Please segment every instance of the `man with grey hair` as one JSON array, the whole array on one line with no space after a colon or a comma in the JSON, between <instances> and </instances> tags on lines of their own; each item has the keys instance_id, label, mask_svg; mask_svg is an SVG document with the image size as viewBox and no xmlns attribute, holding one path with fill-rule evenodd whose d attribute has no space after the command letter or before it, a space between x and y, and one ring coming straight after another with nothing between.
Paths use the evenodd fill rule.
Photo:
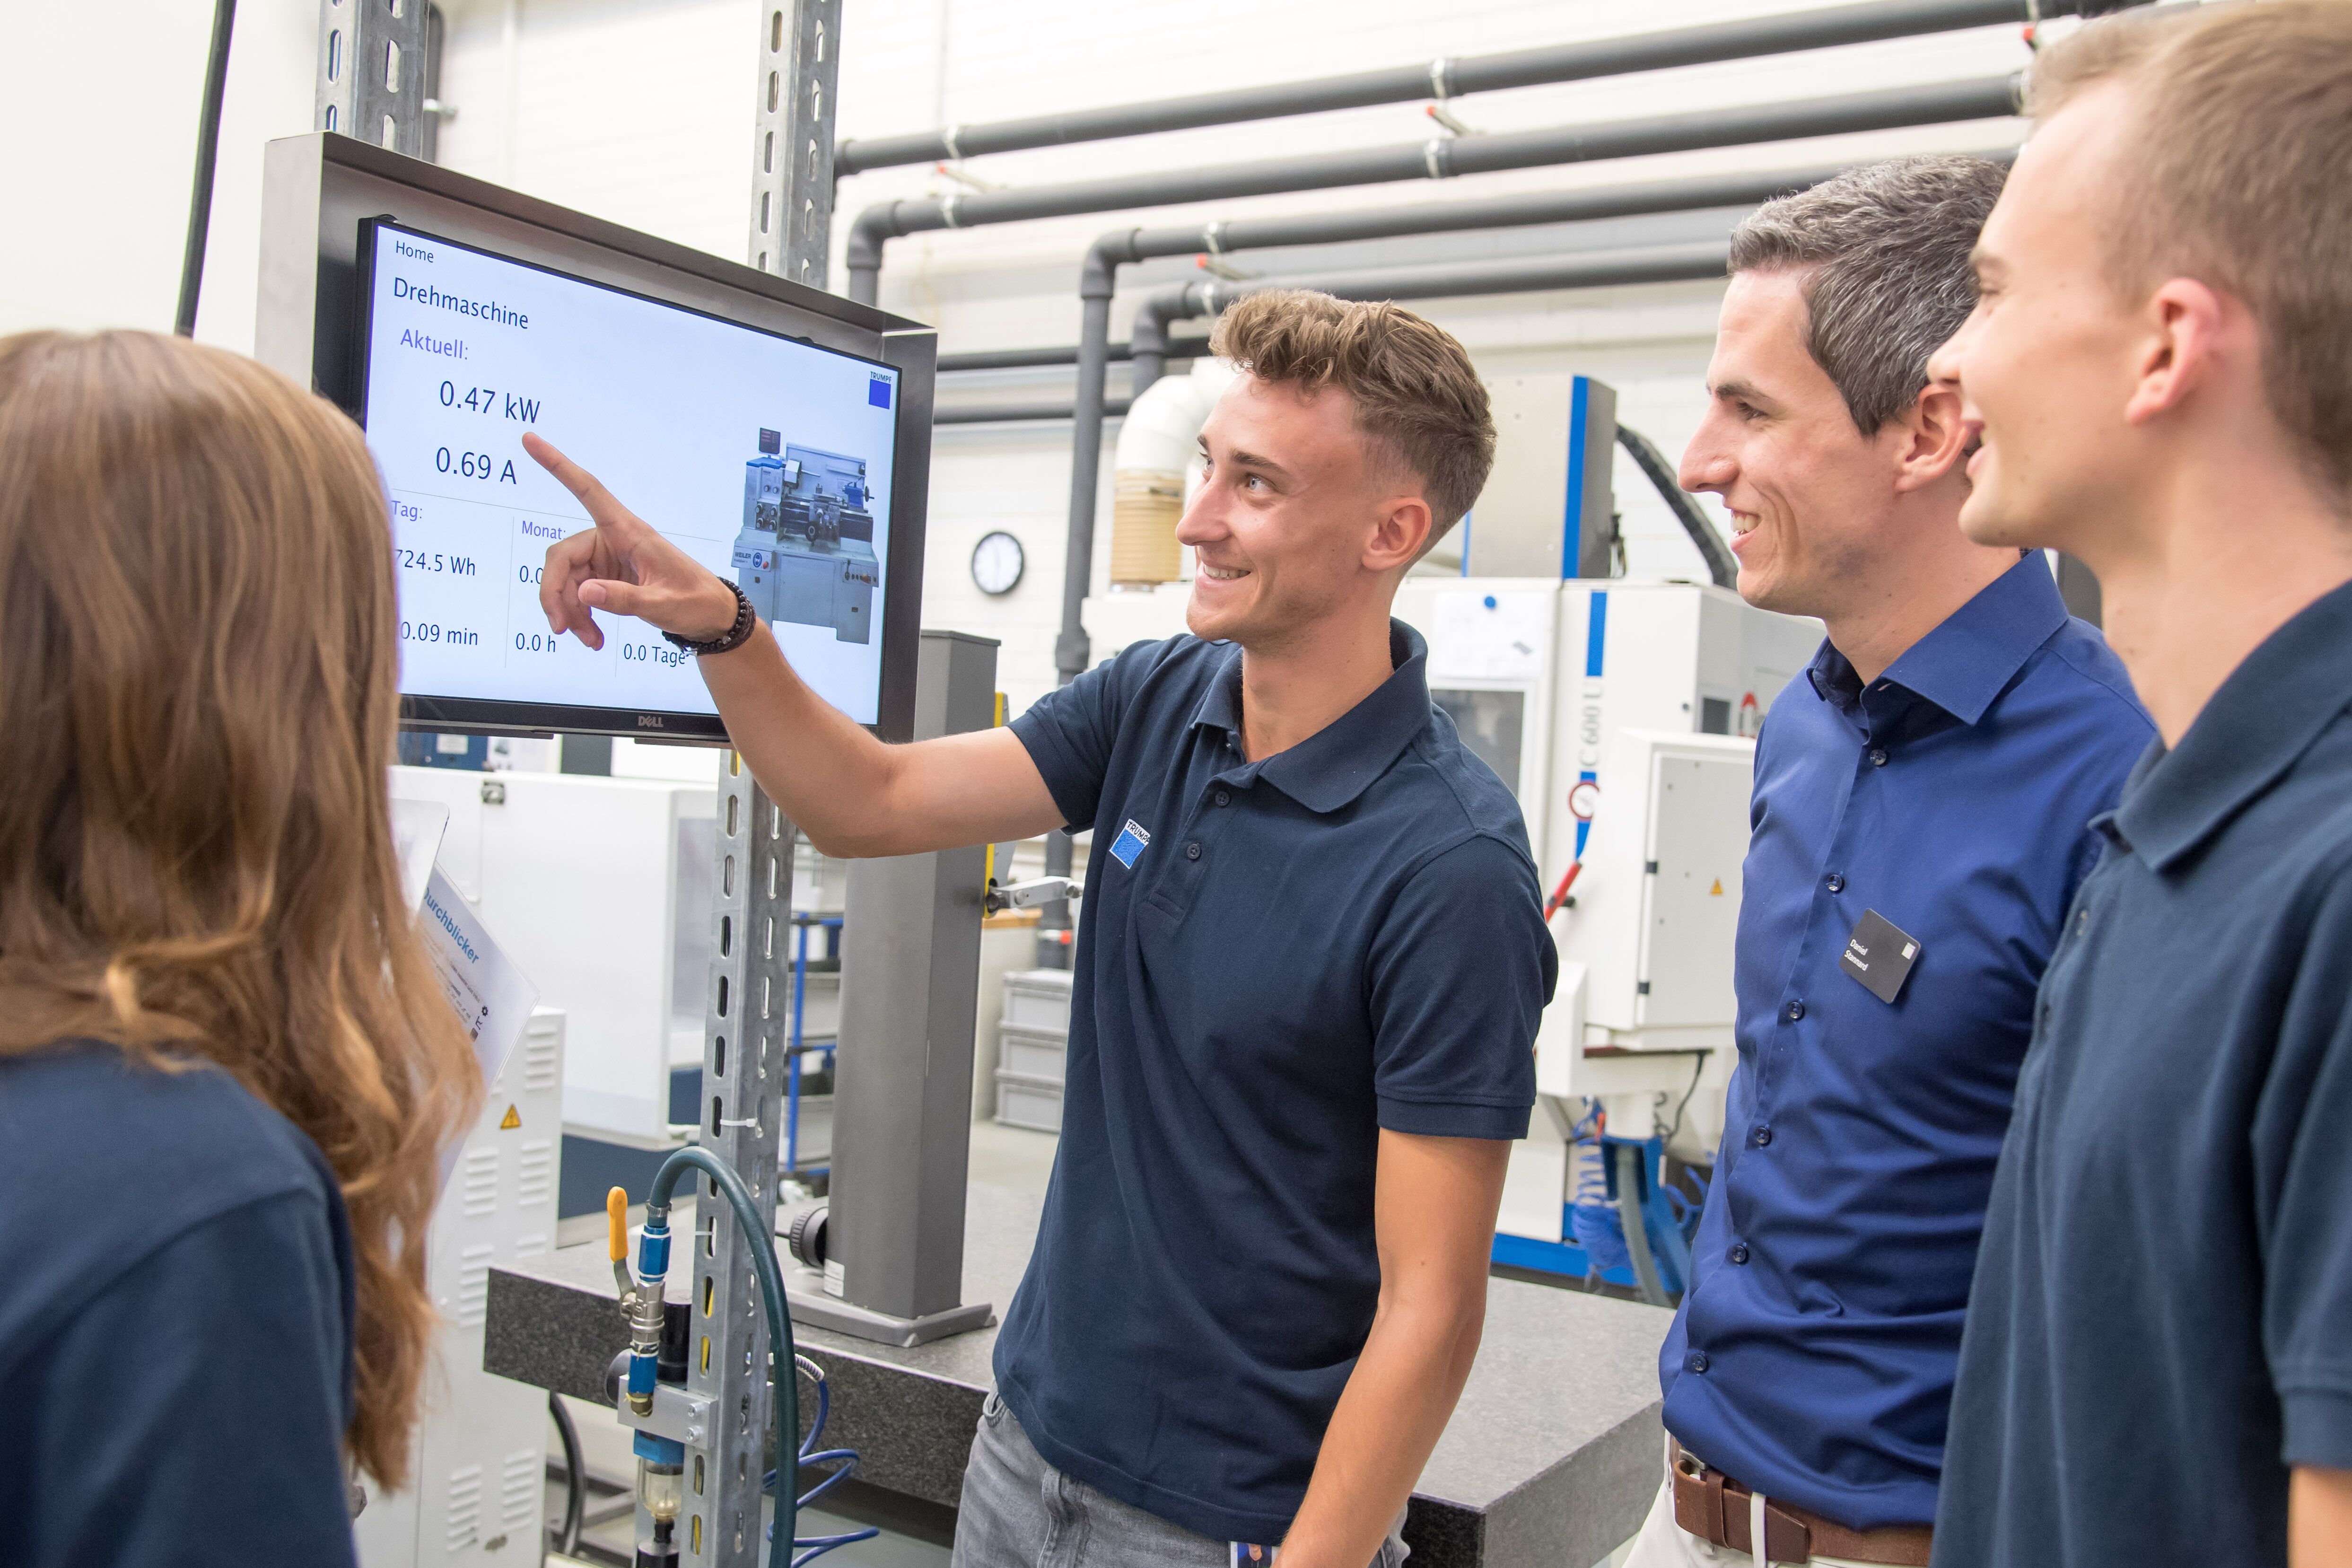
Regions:
<instances>
[{"instance_id":1,"label":"man with grey hair","mask_svg":"<svg viewBox=\"0 0 2352 1568\"><path fill-rule=\"evenodd\" d=\"M1628 1568L1777 1562L1926 1564L1969 1284L2042 973L2095 847L2089 819L2110 808L2153 730L2098 632L2068 616L2043 556L1972 543L1958 529L1970 439L1956 394L1927 377L1927 359L1973 309L1969 254L2004 175L1984 160L1933 156L1872 164L1759 208L1736 233L1708 384L1710 406L1681 464L1686 488L1720 494L1731 515L1742 596L1761 607L1822 619L1829 636L1806 673L1781 694L1759 739L1736 958L1738 1063L1687 1292L1661 1354L1668 1474Z\"/></svg>"}]
</instances>

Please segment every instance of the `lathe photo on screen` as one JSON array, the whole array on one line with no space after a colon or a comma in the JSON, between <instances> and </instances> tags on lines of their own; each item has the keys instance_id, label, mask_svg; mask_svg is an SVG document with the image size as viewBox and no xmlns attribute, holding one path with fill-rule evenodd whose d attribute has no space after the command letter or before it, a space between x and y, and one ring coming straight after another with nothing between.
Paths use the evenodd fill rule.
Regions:
<instances>
[{"instance_id":1,"label":"lathe photo on screen","mask_svg":"<svg viewBox=\"0 0 2352 1568\"><path fill-rule=\"evenodd\" d=\"M856 721L877 722L898 372L894 368L377 219L362 225L362 416L391 502L401 593L402 689L404 696L555 708L716 716L690 656L637 621L609 616L602 650L550 632L537 595L548 545L590 524L576 500L522 451L521 434L534 430L583 461L665 537L742 589L804 679Z\"/></svg>"}]
</instances>

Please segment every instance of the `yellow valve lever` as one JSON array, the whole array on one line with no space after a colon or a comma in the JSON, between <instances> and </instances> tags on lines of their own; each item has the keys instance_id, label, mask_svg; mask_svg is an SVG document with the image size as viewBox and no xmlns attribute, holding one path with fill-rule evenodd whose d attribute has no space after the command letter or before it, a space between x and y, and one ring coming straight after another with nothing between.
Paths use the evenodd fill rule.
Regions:
<instances>
[{"instance_id":1,"label":"yellow valve lever","mask_svg":"<svg viewBox=\"0 0 2352 1568\"><path fill-rule=\"evenodd\" d=\"M624 1261L627 1255L627 1215L629 1201L626 1190L615 1185L608 1191L607 1208L609 1236L608 1247L610 1259L614 1262Z\"/></svg>"}]
</instances>

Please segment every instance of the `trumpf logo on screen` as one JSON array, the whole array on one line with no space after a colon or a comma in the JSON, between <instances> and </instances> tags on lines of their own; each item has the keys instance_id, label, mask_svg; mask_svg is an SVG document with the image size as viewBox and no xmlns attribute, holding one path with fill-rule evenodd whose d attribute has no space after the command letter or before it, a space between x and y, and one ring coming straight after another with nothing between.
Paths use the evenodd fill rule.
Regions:
<instances>
[{"instance_id":1,"label":"trumpf logo on screen","mask_svg":"<svg viewBox=\"0 0 2352 1568\"><path fill-rule=\"evenodd\" d=\"M886 376L875 375L869 379L868 405L887 410L891 405L891 383Z\"/></svg>"}]
</instances>

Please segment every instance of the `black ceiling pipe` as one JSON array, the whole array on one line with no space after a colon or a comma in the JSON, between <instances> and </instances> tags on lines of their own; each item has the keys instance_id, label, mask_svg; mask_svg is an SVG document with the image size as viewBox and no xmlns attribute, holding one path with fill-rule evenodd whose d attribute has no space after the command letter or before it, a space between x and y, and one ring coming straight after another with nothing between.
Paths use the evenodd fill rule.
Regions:
<instances>
[{"instance_id":1,"label":"black ceiling pipe","mask_svg":"<svg viewBox=\"0 0 2352 1568\"><path fill-rule=\"evenodd\" d=\"M934 426L1048 421L1070 419L1074 410L1072 400L1060 400L1003 404L935 407L933 416ZM1108 399L1104 405L1105 417L1116 417L1128 413L1131 399Z\"/></svg>"},{"instance_id":2,"label":"black ceiling pipe","mask_svg":"<svg viewBox=\"0 0 2352 1568\"><path fill-rule=\"evenodd\" d=\"M1073 345L1067 347L974 352L940 356L935 369L940 373L995 371L1073 364L1076 362L1078 348ZM1113 362L1124 361L1129 356L1127 343L1108 344L1107 358Z\"/></svg>"},{"instance_id":3,"label":"black ceiling pipe","mask_svg":"<svg viewBox=\"0 0 2352 1568\"><path fill-rule=\"evenodd\" d=\"M1080 351L1078 344L1054 347L1002 351L984 351L940 356L936 368L940 374L995 372L1016 369L1076 365ZM1121 363L1130 359L1129 344L1123 342L1108 344L1108 362ZM1185 343L1174 350L1179 358L1190 353L1197 345Z\"/></svg>"},{"instance_id":4,"label":"black ceiling pipe","mask_svg":"<svg viewBox=\"0 0 2352 1568\"><path fill-rule=\"evenodd\" d=\"M835 169L841 177L873 169L1345 109L1563 82L2032 20L2037 12L2028 0L1870 0L1856 4L1671 30L1402 66L1333 77L887 137L843 140L835 150ZM2076 7L2062 0L2039 8L2043 16L2069 13Z\"/></svg>"},{"instance_id":5,"label":"black ceiling pipe","mask_svg":"<svg viewBox=\"0 0 2352 1568\"><path fill-rule=\"evenodd\" d=\"M1006 191L879 204L858 214L848 237L845 258L850 299L876 303L883 244L887 238L918 232L1287 192L1415 180L2006 116L2016 113L2020 79L2011 75L1950 83L1524 132L1443 138L1403 145Z\"/></svg>"}]
</instances>

